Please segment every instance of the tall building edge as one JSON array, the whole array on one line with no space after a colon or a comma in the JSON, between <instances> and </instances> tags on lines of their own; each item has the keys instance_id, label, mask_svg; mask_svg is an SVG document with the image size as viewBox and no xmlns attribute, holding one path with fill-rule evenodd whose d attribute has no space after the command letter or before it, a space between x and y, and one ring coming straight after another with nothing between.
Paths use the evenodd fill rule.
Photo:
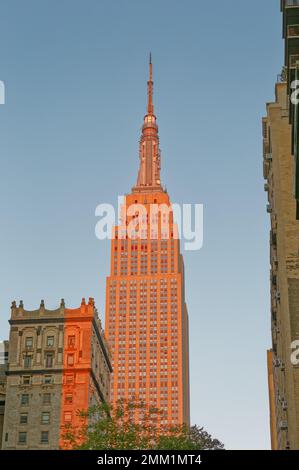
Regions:
<instances>
[{"instance_id":1,"label":"tall building edge","mask_svg":"<svg viewBox=\"0 0 299 470\"><path fill-rule=\"evenodd\" d=\"M5 408L6 398L6 383L7 381L6 376L8 360L9 345L9 341L0 342L0 448L1 450L2 443L4 423Z\"/></svg>"},{"instance_id":2,"label":"tall building edge","mask_svg":"<svg viewBox=\"0 0 299 470\"><path fill-rule=\"evenodd\" d=\"M270 415L270 422L271 444L271 450L278 450L277 441L277 432L276 421L275 398L275 385L274 381L273 362L273 351L268 349L267 353L267 357L268 379L269 403Z\"/></svg>"},{"instance_id":3,"label":"tall building edge","mask_svg":"<svg viewBox=\"0 0 299 470\"><path fill-rule=\"evenodd\" d=\"M297 202L293 192L296 167L292 153L292 125L289 118L288 82L282 78L275 86L275 102L267 104L267 115L263 119L263 171L266 182L264 187L268 197L267 211L270 216L271 227L270 236L270 257L271 271L270 276L272 351L268 355L268 365L270 396L271 435L273 447L279 450L293 449L299 449L299 365L292 362L291 357L293 341L298 340L299 328L299 222L296 218L296 208Z\"/></svg>"},{"instance_id":4,"label":"tall building edge","mask_svg":"<svg viewBox=\"0 0 299 470\"><path fill-rule=\"evenodd\" d=\"M190 374L189 351L189 319L187 306L185 303L184 314L184 327L183 331L184 345L183 349L184 353L183 363L184 365L184 387L183 391L184 401L184 417L183 422L188 426L190 426Z\"/></svg>"},{"instance_id":5,"label":"tall building edge","mask_svg":"<svg viewBox=\"0 0 299 470\"><path fill-rule=\"evenodd\" d=\"M299 364L291 358L293 342L299 339L299 112L297 96L297 85L299 77L299 0L280 0L283 24L282 33L284 43L284 66L275 87L275 102L267 104L267 114L263 121L263 171L268 199L267 211L270 216L271 225L270 238L270 259L271 267L270 280L272 349L267 353L270 411L271 443L273 449L283 450L288 449L299 449Z\"/></svg>"}]
</instances>

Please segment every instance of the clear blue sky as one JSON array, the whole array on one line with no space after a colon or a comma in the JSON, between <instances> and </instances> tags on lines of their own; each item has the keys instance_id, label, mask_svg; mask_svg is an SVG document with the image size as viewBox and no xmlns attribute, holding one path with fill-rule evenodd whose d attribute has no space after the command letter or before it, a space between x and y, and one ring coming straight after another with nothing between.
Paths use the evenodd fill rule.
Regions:
<instances>
[{"instance_id":1,"label":"clear blue sky","mask_svg":"<svg viewBox=\"0 0 299 470\"><path fill-rule=\"evenodd\" d=\"M6 84L6 105L0 107L0 180L1 236L0 251L0 338L7 338L11 300L23 299L26 309L36 308L43 297L48 308L56 308L62 296L70 307L78 307L82 296L94 296L102 317L104 313L105 278L109 269L109 244L95 239L95 207L102 202L116 203L118 194L129 192L137 176L140 127L145 110L148 52L152 50L154 66L154 96L159 125L162 154L162 179L174 202L204 203L205 209L205 239L202 251L185 253L186 275L186 291L190 320L190 334L192 422L203 425L231 449L260 449L269 447L266 351L270 344L268 219L265 211L266 199L263 189L261 123L266 101L273 101L275 77L280 73L283 57L279 0L180 1L176 0L28 0L24 2L12 0L0 4L0 79Z\"/></svg>"}]
</instances>

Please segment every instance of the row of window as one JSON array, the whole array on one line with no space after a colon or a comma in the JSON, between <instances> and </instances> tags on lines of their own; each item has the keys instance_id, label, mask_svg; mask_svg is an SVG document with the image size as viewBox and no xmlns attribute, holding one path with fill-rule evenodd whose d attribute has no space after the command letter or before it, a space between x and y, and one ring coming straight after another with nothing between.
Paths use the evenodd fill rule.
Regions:
<instances>
[{"instance_id":1,"label":"row of window","mask_svg":"<svg viewBox=\"0 0 299 470\"><path fill-rule=\"evenodd\" d=\"M32 349L33 347L33 337L31 336L25 338L25 347L28 349ZM55 341L54 336L47 336L46 342L46 346L49 347L54 347Z\"/></svg>"},{"instance_id":2,"label":"row of window","mask_svg":"<svg viewBox=\"0 0 299 470\"><path fill-rule=\"evenodd\" d=\"M27 406L29 405L30 395L26 393L24 394L22 394L20 400L20 404L23 406ZM51 404L51 394L49 393L44 393L42 396L42 403L43 405L47 405ZM73 402L73 394L71 393L66 393L64 399L65 404L72 404ZM27 413L23 413L24 415Z\"/></svg>"},{"instance_id":3,"label":"row of window","mask_svg":"<svg viewBox=\"0 0 299 470\"><path fill-rule=\"evenodd\" d=\"M28 375L21 377L21 384L24 385L31 385L32 381L32 376ZM53 384L53 376L51 375L47 375L43 376L43 383L44 385L48 385Z\"/></svg>"},{"instance_id":4,"label":"row of window","mask_svg":"<svg viewBox=\"0 0 299 470\"><path fill-rule=\"evenodd\" d=\"M30 375L25 375L20 377L20 383L23 385L31 385L32 383L32 376ZM51 375L44 375L43 378L43 384L46 385L51 385L54 383L53 380L53 376ZM69 384L73 384L74 382L74 375L72 374L66 374L64 377L64 383Z\"/></svg>"},{"instance_id":5,"label":"row of window","mask_svg":"<svg viewBox=\"0 0 299 470\"><path fill-rule=\"evenodd\" d=\"M45 355L44 364L45 368L52 368L54 364L54 353L46 353ZM33 354L25 354L23 360L24 367L25 369L29 369L32 368L33 358Z\"/></svg>"},{"instance_id":6,"label":"row of window","mask_svg":"<svg viewBox=\"0 0 299 470\"><path fill-rule=\"evenodd\" d=\"M26 445L27 443L27 432L21 431L23 432L19 432L18 437L18 444L21 445ZM41 431L40 439L40 443L43 444L48 444L49 442L49 431ZM6 442L8 439L8 435L6 435Z\"/></svg>"},{"instance_id":7,"label":"row of window","mask_svg":"<svg viewBox=\"0 0 299 470\"><path fill-rule=\"evenodd\" d=\"M42 412L41 414L41 418L40 423L43 425L49 425L50 423L50 412L46 411L48 412ZM22 425L27 425L28 423L28 413L21 413L20 416L19 423Z\"/></svg>"},{"instance_id":8,"label":"row of window","mask_svg":"<svg viewBox=\"0 0 299 470\"><path fill-rule=\"evenodd\" d=\"M43 425L49 425L50 423L50 413L49 411L45 411L41 413L41 417L40 422ZM27 425L28 423L29 413L25 412L21 412L19 418L19 424L22 425ZM64 421L68 422L72 420L72 412L67 410L64 414ZM65 397L65 404L72 404L73 402L73 398L72 394L66 394Z\"/></svg>"},{"instance_id":9,"label":"row of window","mask_svg":"<svg viewBox=\"0 0 299 470\"><path fill-rule=\"evenodd\" d=\"M33 337L31 336L27 336L25 339L25 348L28 349L32 349L33 347ZM55 344L55 340L54 336L47 336L46 341L46 346L50 348L54 348ZM75 335L69 335L67 339L67 346L70 347L74 347L75 345Z\"/></svg>"},{"instance_id":10,"label":"row of window","mask_svg":"<svg viewBox=\"0 0 299 470\"><path fill-rule=\"evenodd\" d=\"M46 353L45 355L44 364L45 368L53 368L54 365L55 355L54 353ZM30 369L32 368L33 360L33 354L25 354L23 360L23 364L25 369ZM72 366L74 365L74 354L67 354L67 365Z\"/></svg>"},{"instance_id":11,"label":"row of window","mask_svg":"<svg viewBox=\"0 0 299 470\"><path fill-rule=\"evenodd\" d=\"M20 402L21 406L29 406L30 396L28 393L23 393L25 394L21 394L20 398ZM43 405L47 405L51 404L51 394L49 393L44 393L42 396L42 403Z\"/></svg>"},{"instance_id":12,"label":"row of window","mask_svg":"<svg viewBox=\"0 0 299 470\"><path fill-rule=\"evenodd\" d=\"M111 289L115 288L119 283L121 289L125 290L127 286L127 284L131 286L130 287L131 289L133 285L133 288L137 288L135 287L140 284L140 286L146 288L148 284L154 285L158 285L159 281L155 279L148 280L142 279L138 280L121 280L119 281L115 280L111 280L110 283L110 289ZM168 279L166 279L162 278L161 280L160 278L160 284L162 284L167 285L168 281ZM171 284L177 284L177 279L175 278L171 278L170 281Z\"/></svg>"}]
</instances>

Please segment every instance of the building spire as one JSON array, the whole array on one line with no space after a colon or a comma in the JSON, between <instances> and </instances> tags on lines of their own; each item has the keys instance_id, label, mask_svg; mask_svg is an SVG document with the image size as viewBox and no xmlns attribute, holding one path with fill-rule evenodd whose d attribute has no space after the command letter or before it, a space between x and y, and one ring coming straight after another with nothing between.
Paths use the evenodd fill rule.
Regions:
<instances>
[{"instance_id":1,"label":"building spire","mask_svg":"<svg viewBox=\"0 0 299 470\"><path fill-rule=\"evenodd\" d=\"M163 191L160 179L160 155L158 131L158 127L156 123L156 117L154 113L153 96L153 79L152 56L150 52L149 61L149 78L147 82L147 92L148 96L147 109L147 113L144 118L144 123L142 129L142 133L140 141L140 147L139 152L140 164L137 182L136 186L133 188L133 192L144 192Z\"/></svg>"},{"instance_id":2,"label":"building spire","mask_svg":"<svg viewBox=\"0 0 299 470\"><path fill-rule=\"evenodd\" d=\"M152 60L151 53L150 51L149 62L149 79L147 83L148 87L148 101L147 112L149 115L153 115L154 114L153 97L153 84L152 65Z\"/></svg>"}]
</instances>

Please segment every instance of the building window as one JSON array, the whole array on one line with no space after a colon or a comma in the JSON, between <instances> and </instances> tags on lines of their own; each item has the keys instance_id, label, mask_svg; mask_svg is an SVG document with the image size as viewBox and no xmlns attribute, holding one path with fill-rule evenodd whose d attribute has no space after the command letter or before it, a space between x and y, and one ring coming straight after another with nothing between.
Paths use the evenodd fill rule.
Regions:
<instances>
[{"instance_id":1,"label":"building window","mask_svg":"<svg viewBox=\"0 0 299 470\"><path fill-rule=\"evenodd\" d=\"M290 54L289 63L289 67L292 68L296 68L296 64L299 60L299 54L292 54L291 56Z\"/></svg>"},{"instance_id":2,"label":"building window","mask_svg":"<svg viewBox=\"0 0 299 470\"><path fill-rule=\"evenodd\" d=\"M24 368L29 369L27 368L31 368L32 364L32 356L30 355L25 355L24 358Z\"/></svg>"},{"instance_id":3,"label":"building window","mask_svg":"<svg viewBox=\"0 0 299 470\"><path fill-rule=\"evenodd\" d=\"M43 412L41 416L41 424L49 424L50 422L50 413L48 412Z\"/></svg>"},{"instance_id":4,"label":"building window","mask_svg":"<svg viewBox=\"0 0 299 470\"><path fill-rule=\"evenodd\" d=\"M47 431L42 431L41 434L41 443L44 444L48 444L49 442L49 432Z\"/></svg>"},{"instance_id":5,"label":"building window","mask_svg":"<svg viewBox=\"0 0 299 470\"><path fill-rule=\"evenodd\" d=\"M67 422L71 422L72 420L72 413L70 412L65 412L64 415L64 421Z\"/></svg>"},{"instance_id":6,"label":"building window","mask_svg":"<svg viewBox=\"0 0 299 470\"><path fill-rule=\"evenodd\" d=\"M52 376L50 375L45 375L44 378L44 384L48 385L52 384Z\"/></svg>"},{"instance_id":7,"label":"building window","mask_svg":"<svg viewBox=\"0 0 299 470\"><path fill-rule=\"evenodd\" d=\"M51 394L49 393L44 393L43 396L43 405L47 405L51 403Z\"/></svg>"},{"instance_id":8,"label":"building window","mask_svg":"<svg viewBox=\"0 0 299 470\"><path fill-rule=\"evenodd\" d=\"M19 432L18 439L18 443L21 444L26 444L27 442L27 433L25 432Z\"/></svg>"},{"instance_id":9,"label":"building window","mask_svg":"<svg viewBox=\"0 0 299 470\"><path fill-rule=\"evenodd\" d=\"M47 339L47 347L54 347L54 336L48 336Z\"/></svg>"},{"instance_id":10,"label":"building window","mask_svg":"<svg viewBox=\"0 0 299 470\"><path fill-rule=\"evenodd\" d=\"M73 335L69 336L68 337L68 347L72 348L73 347L75 346L75 336Z\"/></svg>"},{"instance_id":11,"label":"building window","mask_svg":"<svg viewBox=\"0 0 299 470\"><path fill-rule=\"evenodd\" d=\"M22 404L24 406L29 405L29 394L22 394L21 397L21 406Z\"/></svg>"},{"instance_id":12,"label":"building window","mask_svg":"<svg viewBox=\"0 0 299 470\"><path fill-rule=\"evenodd\" d=\"M45 367L48 368L52 368L53 366L53 361L54 357L52 353L48 353L46 354Z\"/></svg>"},{"instance_id":13,"label":"building window","mask_svg":"<svg viewBox=\"0 0 299 470\"><path fill-rule=\"evenodd\" d=\"M28 413L21 413L20 416L20 424L27 424L28 422Z\"/></svg>"},{"instance_id":14,"label":"building window","mask_svg":"<svg viewBox=\"0 0 299 470\"><path fill-rule=\"evenodd\" d=\"M288 37L299 37L299 25L289 25L288 28Z\"/></svg>"},{"instance_id":15,"label":"building window","mask_svg":"<svg viewBox=\"0 0 299 470\"><path fill-rule=\"evenodd\" d=\"M22 379L22 384L25 385L30 385L31 381L31 376L23 376Z\"/></svg>"},{"instance_id":16,"label":"building window","mask_svg":"<svg viewBox=\"0 0 299 470\"><path fill-rule=\"evenodd\" d=\"M68 354L67 357L67 363L69 366L73 366L74 364L74 354Z\"/></svg>"},{"instance_id":17,"label":"building window","mask_svg":"<svg viewBox=\"0 0 299 470\"><path fill-rule=\"evenodd\" d=\"M72 375L66 375L66 384L73 384L74 380L74 376Z\"/></svg>"},{"instance_id":18,"label":"building window","mask_svg":"<svg viewBox=\"0 0 299 470\"><path fill-rule=\"evenodd\" d=\"M27 349L31 349L33 346L33 337L26 337L25 342L25 346Z\"/></svg>"},{"instance_id":19,"label":"building window","mask_svg":"<svg viewBox=\"0 0 299 470\"><path fill-rule=\"evenodd\" d=\"M5 442L8 442L8 433L6 433L5 436Z\"/></svg>"},{"instance_id":20,"label":"building window","mask_svg":"<svg viewBox=\"0 0 299 470\"><path fill-rule=\"evenodd\" d=\"M67 393L65 396L65 403L68 404L72 404L73 402L73 395L71 393Z\"/></svg>"}]
</instances>

